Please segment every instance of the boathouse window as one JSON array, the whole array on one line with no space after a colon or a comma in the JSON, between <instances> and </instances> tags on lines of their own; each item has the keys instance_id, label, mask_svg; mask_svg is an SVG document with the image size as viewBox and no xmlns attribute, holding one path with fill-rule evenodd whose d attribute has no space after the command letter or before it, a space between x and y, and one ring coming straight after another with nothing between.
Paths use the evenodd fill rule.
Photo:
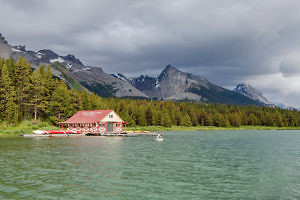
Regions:
<instances>
[{"instance_id":1,"label":"boathouse window","mask_svg":"<svg viewBox=\"0 0 300 200\"><path fill-rule=\"evenodd\" d=\"M109 118L113 118L113 117L112 113L110 116L109 114Z\"/></svg>"}]
</instances>

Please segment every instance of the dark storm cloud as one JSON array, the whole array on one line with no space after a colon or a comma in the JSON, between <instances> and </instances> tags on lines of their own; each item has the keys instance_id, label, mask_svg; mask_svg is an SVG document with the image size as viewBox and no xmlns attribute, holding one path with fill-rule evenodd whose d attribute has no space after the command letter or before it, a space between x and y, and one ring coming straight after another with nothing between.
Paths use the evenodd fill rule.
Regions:
<instances>
[{"instance_id":1,"label":"dark storm cloud","mask_svg":"<svg viewBox=\"0 0 300 200\"><path fill-rule=\"evenodd\" d=\"M142 73L157 74L166 64L172 64L185 71L205 76L209 79L224 86L231 87L239 82L244 81L250 82L271 97L285 102L289 104L294 103L288 97L288 93L283 96L283 91L296 92L292 88L287 90L289 78L299 77L300 53L300 25L300 2L295 0L286 1L282 0L253 0L249 1L231 0L141 0L68 0L64 1L52 0L39 1L35 0L20 1L14 0L9 1L0 0L0 19L1 32L6 36L10 43L17 44L26 44L29 49L39 50L45 48L49 48L61 54L73 54L80 58L85 64L102 67L106 72L121 72L131 76ZM274 83L281 83L274 90L268 87L274 87ZM268 77L267 85L263 77Z\"/></svg>"}]
</instances>

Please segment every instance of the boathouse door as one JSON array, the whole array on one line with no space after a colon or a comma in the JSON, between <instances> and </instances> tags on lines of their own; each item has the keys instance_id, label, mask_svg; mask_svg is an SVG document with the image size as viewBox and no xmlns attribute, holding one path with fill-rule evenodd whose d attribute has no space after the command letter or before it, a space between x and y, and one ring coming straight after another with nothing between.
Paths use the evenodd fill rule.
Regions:
<instances>
[{"instance_id":1,"label":"boathouse door","mask_svg":"<svg viewBox=\"0 0 300 200\"><path fill-rule=\"evenodd\" d=\"M113 132L113 123L107 123L107 132Z\"/></svg>"}]
</instances>

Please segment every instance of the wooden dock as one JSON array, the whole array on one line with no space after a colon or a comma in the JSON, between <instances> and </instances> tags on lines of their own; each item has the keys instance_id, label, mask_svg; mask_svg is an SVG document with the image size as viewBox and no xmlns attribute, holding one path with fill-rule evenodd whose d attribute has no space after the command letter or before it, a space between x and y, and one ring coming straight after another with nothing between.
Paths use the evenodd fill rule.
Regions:
<instances>
[{"instance_id":1,"label":"wooden dock","mask_svg":"<svg viewBox=\"0 0 300 200\"><path fill-rule=\"evenodd\" d=\"M156 136L159 134L157 133L142 133L144 132L138 133L132 133L125 132L121 133L87 133L86 136L102 136L117 137L131 137L146 136Z\"/></svg>"},{"instance_id":2,"label":"wooden dock","mask_svg":"<svg viewBox=\"0 0 300 200\"><path fill-rule=\"evenodd\" d=\"M147 136L156 136L159 134L157 133L145 133L147 132L133 133L124 132L120 133L92 133L74 134L21 134L18 136L27 137L70 137L87 136L99 136L116 137L130 137ZM161 132L160 134L162 135Z\"/></svg>"}]
</instances>

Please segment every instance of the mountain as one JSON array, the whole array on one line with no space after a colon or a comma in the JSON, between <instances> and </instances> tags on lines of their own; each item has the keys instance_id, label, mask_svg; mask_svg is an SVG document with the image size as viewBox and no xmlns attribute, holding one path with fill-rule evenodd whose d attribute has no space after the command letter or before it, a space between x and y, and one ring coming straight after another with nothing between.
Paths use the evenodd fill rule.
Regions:
<instances>
[{"instance_id":1,"label":"mountain","mask_svg":"<svg viewBox=\"0 0 300 200\"><path fill-rule=\"evenodd\" d=\"M132 79L127 78L126 76L121 73L116 73L118 74L109 74L112 76L126 82L131 84Z\"/></svg>"},{"instance_id":2,"label":"mountain","mask_svg":"<svg viewBox=\"0 0 300 200\"><path fill-rule=\"evenodd\" d=\"M280 109L292 110L296 110L300 111L300 108L296 108L291 106L288 106L280 102L276 102L275 105L277 107L282 108Z\"/></svg>"},{"instance_id":3,"label":"mountain","mask_svg":"<svg viewBox=\"0 0 300 200\"><path fill-rule=\"evenodd\" d=\"M121 80L104 72L101 68L98 67L86 66L77 58L73 55L61 56L51 50L47 49L36 51L38 52L26 50L25 46L20 45L18 46L13 46L8 43L4 37L0 33L0 57L7 59L11 57L16 61L18 60L19 56L25 57L31 64L32 68L37 69L42 64L46 65L50 65L53 75L59 78L64 80L69 87L79 90L85 89L85 88L101 96L108 97L114 96L119 97L132 97L147 98L147 96L143 93L134 87L129 83Z\"/></svg>"},{"instance_id":4,"label":"mountain","mask_svg":"<svg viewBox=\"0 0 300 200\"><path fill-rule=\"evenodd\" d=\"M157 78L153 77L143 76L138 77L131 80L131 84L138 89L143 92L148 96L152 98L164 99L165 100L171 99L178 100L187 100L207 102L218 103L230 104L245 105L261 105L261 103L253 100L241 94L221 87L208 81L205 77L193 75L193 74L182 72L172 65L168 65L161 73Z\"/></svg>"},{"instance_id":5,"label":"mountain","mask_svg":"<svg viewBox=\"0 0 300 200\"><path fill-rule=\"evenodd\" d=\"M74 68L69 69L69 70L76 79L87 88L91 91L92 91L101 96L108 97L116 96L117 97L128 97L147 98L147 96L143 93L134 87L129 83L119 79L111 75L104 72L101 68L97 67L91 67L90 66L80 69L72 69Z\"/></svg>"},{"instance_id":6,"label":"mountain","mask_svg":"<svg viewBox=\"0 0 300 200\"><path fill-rule=\"evenodd\" d=\"M180 71L176 67L169 65L164 69L158 77L141 76L137 78L131 79L120 73L113 75L107 74L99 67L87 66L73 55L62 56L49 49L44 49L34 52L26 49L25 45L14 46L10 45L0 33L0 56L7 59L11 57L16 61L20 56L25 57L31 64L32 68L37 69L42 64L51 66L53 75L65 81L68 86L80 91L86 89L99 95L99 96L108 97L154 98L166 100L170 99L177 100L186 100L227 104L248 105L263 105L260 101L254 100L246 96L234 91L228 90L208 81L205 77L198 76Z\"/></svg>"},{"instance_id":7,"label":"mountain","mask_svg":"<svg viewBox=\"0 0 300 200\"><path fill-rule=\"evenodd\" d=\"M265 97L263 95L260 91L252 87L251 85L242 83L243 84L238 84L234 90L235 91L251 99L260 103L265 104L263 105L276 106L272 103Z\"/></svg>"}]
</instances>

